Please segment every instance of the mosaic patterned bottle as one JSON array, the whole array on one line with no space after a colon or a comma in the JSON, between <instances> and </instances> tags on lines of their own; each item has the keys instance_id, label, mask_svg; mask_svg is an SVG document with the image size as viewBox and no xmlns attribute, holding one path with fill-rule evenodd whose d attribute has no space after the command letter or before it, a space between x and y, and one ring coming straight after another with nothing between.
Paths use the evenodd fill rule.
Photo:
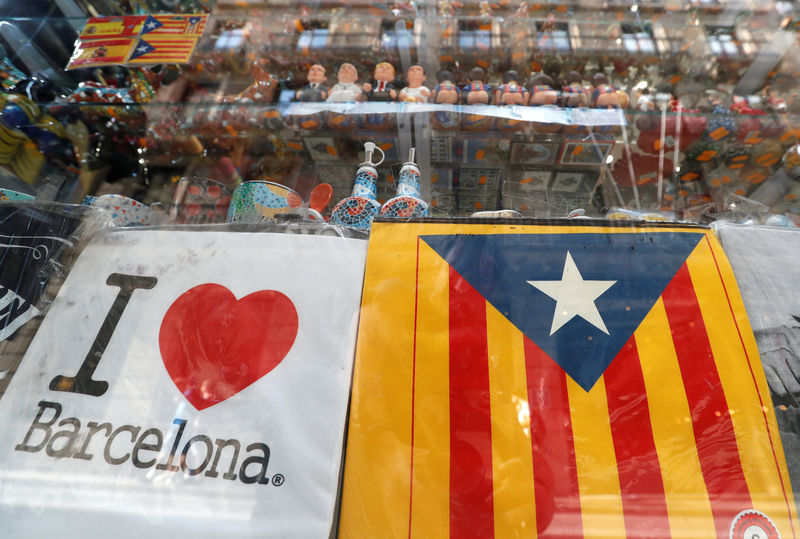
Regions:
<instances>
[{"instance_id":1,"label":"mosaic patterned bottle","mask_svg":"<svg viewBox=\"0 0 800 539\"><path fill-rule=\"evenodd\" d=\"M397 195L385 203L380 211L380 217L401 218L408 218L423 217L429 214L428 204L420 197L420 171L414 160L415 148L411 148L408 162L404 163L399 174Z\"/></svg>"},{"instance_id":2,"label":"mosaic patterned bottle","mask_svg":"<svg viewBox=\"0 0 800 539\"><path fill-rule=\"evenodd\" d=\"M333 224L346 226L362 230L369 230L373 219L378 213L380 209L380 204L377 199L377 185L378 173L376 167L383 162L384 156L383 151L372 142L366 142L365 147L365 161L361 163L356 173L355 182L351 196L344 199L335 206L332 212L330 222ZM372 162L375 149L381 153L381 160L376 163Z\"/></svg>"}]
</instances>

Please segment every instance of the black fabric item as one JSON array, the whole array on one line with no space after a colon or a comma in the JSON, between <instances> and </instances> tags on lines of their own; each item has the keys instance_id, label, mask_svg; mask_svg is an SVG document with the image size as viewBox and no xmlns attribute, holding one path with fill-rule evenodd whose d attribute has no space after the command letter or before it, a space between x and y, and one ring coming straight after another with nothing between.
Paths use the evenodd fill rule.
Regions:
<instances>
[{"instance_id":1,"label":"black fabric item","mask_svg":"<svg viewBox=\"0 0 800 539\"><path fill-rule=\"evenodd\" d=\"M68 210L49 209L29 204L1 203L0 208L0 341L10 337L29 319L39 313L38 303L56 267L56 262L65 249L74 244L76 231L81 222L81 217Z\"/></svg>"}]
</instances>

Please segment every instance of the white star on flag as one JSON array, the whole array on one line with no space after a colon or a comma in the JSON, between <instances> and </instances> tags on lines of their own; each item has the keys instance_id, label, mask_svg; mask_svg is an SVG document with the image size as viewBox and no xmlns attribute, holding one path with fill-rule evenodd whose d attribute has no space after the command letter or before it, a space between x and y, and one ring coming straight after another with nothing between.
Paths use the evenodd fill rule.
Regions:
<instances>
[{"instance_id":1,"label":"white star on flag","mask_svg":"<svg viewBox=\"0 0 800 539\"><path fill-rule=\"evenodd\" d=\"M147 26L150 29L152 29L156 27L157 26L156 23L151 21Z\"/></svg>"},{"instance_id":2,"label":"white star on flag","mask_svg":"<svg viewBox=\"0 0 800 539\"><path fill-rule=\"evenodd\" d=\"M137 50L141 53L146 53L148 50L149 49L145 46L143 45L137 48Z\"/></svg>"},{"instance_id":3,"label":"white star on flag","mask_svg":"<svg viewBox=\"0 0 800 539\"><path fill-rule=\"evenodd\" d=\"M579 316L605 333L610 334L595 304L595 300L618 281L584 280L572 258L570 252L567 251L562 277L560 281L526 281L531 285L547 295L556 301L556 305L550 333L551 337L559 329L575 316Z\"/></svg>"}]
</instances>

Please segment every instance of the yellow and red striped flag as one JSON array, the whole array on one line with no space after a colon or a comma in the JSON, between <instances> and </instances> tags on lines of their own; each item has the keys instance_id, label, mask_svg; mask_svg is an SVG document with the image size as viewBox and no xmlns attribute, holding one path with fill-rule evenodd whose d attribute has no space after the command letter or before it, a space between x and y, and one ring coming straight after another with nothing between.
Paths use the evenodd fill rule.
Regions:
<instances>
[{"instance_id":1,"label":"yellow and red striped flag","mask_svg":"<svg viewBox=\"0 0 800 539\"><path fill-rule=\"evenodd\" d=\"M707 228L675 225L630 226L586 221L528 225L380 221L373 224L367 262L356 358L339 537L499 537L742 537L759 531L765 537L798 537L798 521L781 442L759 356L732 271L717 240Z\"/></svg>"},{"instance_id":2,"label":"yellow and red striped flag","mask_svg":"<svg viewBox=\"0 0 800 539\"><path fill-rule=\"evenodd\" d=\"M85 26L79 36L80 40L119 38L131 38L137 36L142 29L142 25L146 18L144 15L138 16L91 17L87 21Z\"/></svg>"},{"instance_id":3,"label":"yellow and red striped flag","mask_svg":"<svg viewBox=\"0 0 800 539\"><path fill-rule=\"evenodd\" d=\"M137 43L133 48L127 64L146 64L167 63L176 64L187 63L193 52L197 42L198 38L190 36L156 36L150 37L149 35L139 39Z\"/></svg>"},{"instance_id":4,"label":"yellow and red striped flag","mask_svg":"<svg viewBox=\"0 0 800 539\"><path fill-rule=\"evenodd\" d=\"M77 41L75 49L66 69L72 69L113 65L124 64L131 50L136 38L118 38L114 39L101 39L81 40Z\"/></svg>"},{"instance_id":5,"label":"yellow and red striped flag","mask_svg":"<svg viewBox=\"0 0 800 539\"><path fill-rule=\"evenodd\" d=\"M148 15L142 25L142 35L191 35L202 36L207 22L207 15L203 14L189 14L185 15L173 14L159 14L155 15Z\"/></svg>"}]
</instances>

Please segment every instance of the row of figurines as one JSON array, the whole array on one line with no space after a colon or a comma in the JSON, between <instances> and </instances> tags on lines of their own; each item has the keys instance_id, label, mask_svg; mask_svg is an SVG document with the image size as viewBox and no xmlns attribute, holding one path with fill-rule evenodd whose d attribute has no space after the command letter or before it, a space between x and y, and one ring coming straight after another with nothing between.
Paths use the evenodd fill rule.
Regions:
<instances>
[{"instance_id":1,"label":"row of figurines","mask_svg":"<svg viewBox=\"0 0 800 539\"><path fill-rule=\"evenodd\" d=\"M632 107L642 111L660 110L659 105L676 107L676 97L671 83L665 82L655 86L654 93L646 84L636 91L633 103L626 92L611 85L606 74L598 72L593 75L588 86L584 82L584 76L577 71L568 71L557 84L552 77L542 72L534 72L524 82L518 71L510 70L503 74L502 83L492 87L487 81L487 72L479 65L469 71L466 84L459 86L452 71L442 70L437 73L437 84L431 89L425 85L428 78L422 65L413 65L408 68L402 87L398 86L395 67L386 61L376 64L371 82L359 83L359 75L353 63L344 62L337 70L337 83L330 87L325 86L328 80L326 68L318 63L311 65L307 74L307 84L295 92L294 99L300 102L390 102L394 101L424 103L482 105L559 105L563 107L622 108ZM784 112L787 104L775 91L767 87L761 96L731 96L731 109L754 108L762 106L770 112ZM726 100L719 87L706 91L708 104L705 108L709 111Z\"/></svg>"},{"instance_id":2,"label":"row of figurines","mask_svg":"<svg viewBox=\"0 0 800 539\"><path fill-rule=\"evenodd\" d=\"M432 90L425 86L426 76L422 66L414 65L407 70L405 81L397 82L393 65L382 61L375 68L373 81L361 85L356 67L348 62L338 67L338 82L331 87L325 86L328 79L324 65L314 64L309 68L306 86L293 92L293 99L302 102L342 102L381 101L432 102L444 104L491 105L558 105L568 107L627 108L647 112L665 110L669 112L753 115L780 114L786 112L786 104L777 91L765 87L763 95L741 97L717 88L707 90L703 101L692 101L698 110L687 109L675 95L670 83L664 82L651 88L637 84L632 101L626 92L611 85L604 73L595 73L589 86L578 71L567 72L558 90L551 77L540 72L532 75L524 85L515 71L505 73L505 83L494 88L486 82L486 73L480 66L471 69L467 84L458 85L454 74L446 69L438 74L439 83ZM268 70L269 62L259 61L252 65L253 82L241 93L219 96L182 78L162 88L153 98L154 103L165 99L175 107L133 108L113 111L113 117L135 122L137 113L146 110L150 134L158 138L161 132L167 138L178 131L181 115L180 103L186 103L192 127L224 134L232 129L247 131L259 126L262 117L270 129L281 129L285 124L278 109L264 111L263 115L254 113L249 107L236 105L261 104L269 106L275 102L280 82ZM139 100L119 93L128 88L105 88L101 83L82 83L68 100L75 104L103 102L111 105L133 103ZM351 130L359 120L368 128L381 129L392 124L387 118L352 118L345 114L332 114L326 120L320 115L296 119L302 129L317 129L325 120L332 129ZM433 119L436 129L484 130L493 126L496 121L489 115L473 114L462 120L458 114L437 113ZM106 114L110 109L95 106L80 108L89 117ZM654 119L643 113L635 122L646 131ZM522 122L500 121L500 128L518 129ZM208 102L221 102L229 106L208 108L202 105ZM172 86L178 86L181 91L176 94Z\"/></svg>"},{"instance_id":3,"label":"row of figurines","mask_svg":"<svg viewBox=\"0 0 800 539\"><path fill-rule=\"evenodd\" d=\"M83 204L98 207L109 213L112 223L117 226L143 226L196 223L200 224L221 222L248 223L277 219L291 215L317 222L324 222L322 215L332 196L331 186L326 183L316 185L307 202L291 188L275 182L257 180L240 182L236 187L207 178L182 178L177 185L168 209L159 204L147 205L119 194L85 197ZM365 158L356 171L354 185L351 195L338 202L331 212L330 223L368 232L375 217L408 219L429 216L429 205L421 198L420 171L414 160L415 149L411 148L408 161L403 164L398 175L396 195L381 204L377 197L378 167L385 158L380 147L370 141L364 144ZM34 196L8 190L0 190L0 200L31 200ZM380 160L374 161L375 152L381 152Z\"/></svg>"},{"instance_id":4,"label":"row of figurines","mask_svg":"<svg viewBox=\"0 0 800 539\"><path fill-rule=\"evenodd\" d=\"M611 86L605 74L599 72L593 76L591 88L584 87L581 76L577 71L568 74L560 91L556 90L556 84L551 77L543 73L535 73L523 83L518 71L510 70L505 72L502 83L494 87L487 83L487 72L479 66L470 71L468 84L458 87L454 73L448 70L440 70L437 75L437 83L432 90L425 85L427 78L423 66L413 65L406 71L405 86L399 88L396 82L396 70L389 62L380 62L375 66L372 82L360 83L357 69L353 64L345 62L340 65L337 72L337 82L331 87L326 87L327 77L326 68L321 64L311 64L307 74L308 84L295 92L295 100L301 102L391 102L395 101L423 103L485 105L548 105L557 104L568 107L587 106L603 108L625 107L629 103L626 93Z\"/></svg>"}]
</instances>

